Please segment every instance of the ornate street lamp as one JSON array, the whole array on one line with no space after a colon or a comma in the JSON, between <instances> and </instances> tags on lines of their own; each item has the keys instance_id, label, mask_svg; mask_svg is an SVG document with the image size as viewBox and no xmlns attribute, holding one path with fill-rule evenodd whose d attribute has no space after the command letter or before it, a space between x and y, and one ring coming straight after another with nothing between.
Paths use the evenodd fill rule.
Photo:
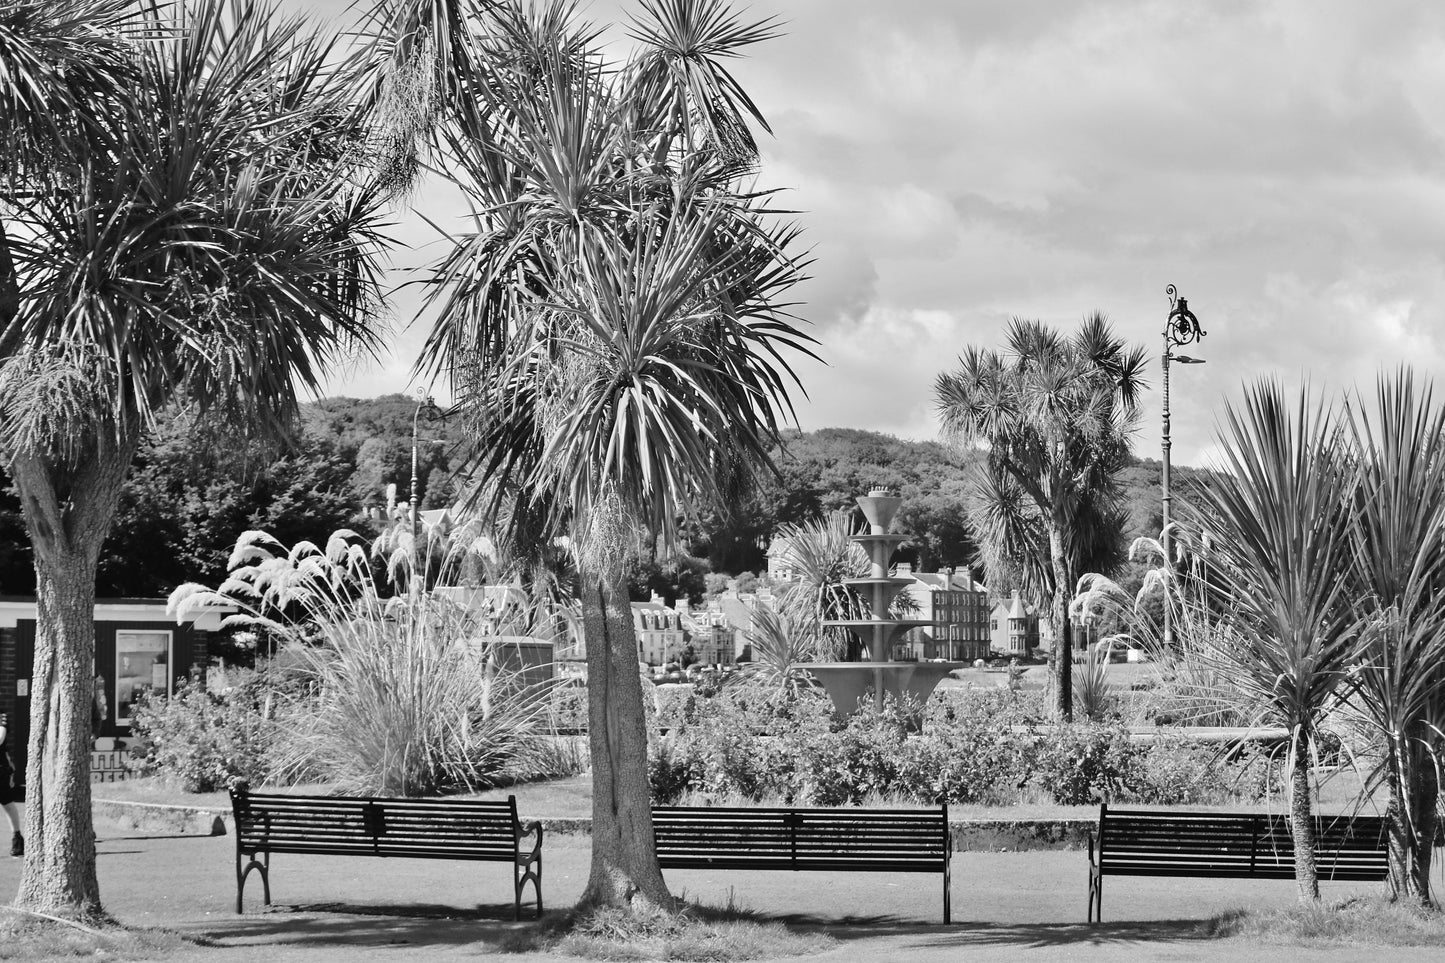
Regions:
<instances>
[{"instance_id":1,"label":"ornate street lamp","mask_svg":"<svg viewBox=\"0 0 1445 963\"><path fill-rule=\"evenodd\" d=\"M1162 526L1161 545L1164 553L1166 570L1173 566L1170 526L1171 491L1170 484L1170 465L1171 443L1170 435L1169 370L1171 362L1186 364L1203 364L1203 360L1173 353L1173 348L1199 341L1206 333L1188 307L1187 300L1179 296L1176 287L1170 283L1165 290L1171 305L1164 333L1164 349L1162 359L1163 384L1162 481ZM1164 609L1163 640L1166 648L1172 647L1173 638L1171 612L1166 573Z\"/></svg>"},{"instance_id":2,"label":"ornate street lamp","mask_svg":"<svg viewBox=\"0 0 1445 963\"><path fill-rule=\"evenodd\" d=\"M445 414L435 403L431 396L426 396L418 404L414 413L412 433L410 500L412 546L411 553L412 559L413 583L417 581L420 527L419 520L418 475L418 426L420 418L424 415L429 424L446 418Z\"/></svg>"}]
</instances>

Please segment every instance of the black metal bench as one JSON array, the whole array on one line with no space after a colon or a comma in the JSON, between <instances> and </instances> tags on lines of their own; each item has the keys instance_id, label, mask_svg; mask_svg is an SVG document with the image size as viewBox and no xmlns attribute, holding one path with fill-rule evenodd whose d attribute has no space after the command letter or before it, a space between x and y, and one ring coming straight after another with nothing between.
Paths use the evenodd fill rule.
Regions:
<instances>
[{"instance_id":1,"label":"black metal bench","mask_svg":"<svg viewBox=\"0 0 1445 963\"><path fill-rule=\"evenodd\" d=\"M244 884L252 869L258 871L263 884L265 905L270 906L269 867L272 853L420 858L509 862L514 866L514 918L520 919L523 888L528 881L533 884L537 917L541 917L542 828L539 822L519 823L514 795L502 801L314 796L251 793L244 782L231 790L236 839L237 913L242 913ZM524 851L523 839L534 833L536 843Z\"/></svg>"},{"instance_id":2,"label":"black metal bench","mask_svg":"<svg viewBox=\"0 0 1445 963\"><path fill-rule=\"evenodd\" d=\"M652 807L656 851L662 868L900 872L941 872L943 876L943 920L950 923L950 841L946 803L938 810L809 809L769 808Z\"/></svg>"},{"instance_id":3,"label":"black metal bench","mask_svg":"<svg viewBox=\"0 0 1445 963\"><path fill-rule=\"evenodd\" d=\"M1287 814L1269 814L1111 810L1105 805L1101 807L1098 831L1089 837L1089 923L1102 919L1102 880L1104 876L1185 877L1295 879L1294 846ZM1382 816L1315 816L1318 873L1321 880L1374 881L1388 877L1386 821Z\"/></svg>"}]
</instances>

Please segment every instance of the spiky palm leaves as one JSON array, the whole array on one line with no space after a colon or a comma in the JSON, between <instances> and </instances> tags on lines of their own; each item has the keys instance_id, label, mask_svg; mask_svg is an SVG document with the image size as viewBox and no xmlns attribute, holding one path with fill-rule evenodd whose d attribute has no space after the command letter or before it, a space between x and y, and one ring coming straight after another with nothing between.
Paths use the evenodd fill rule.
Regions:
<instances>
[{"instance_id":1,"label":"spiky palm leaves","mask_svg":"<svg viewBox=\"0 0 1445 963\"><path fill-rule=\"evenodd\" d=\"M498 503L516 497L529 506L510 518L547 522L543 537L567 531L577 556L587 640L594 785L594 848L586 902L621 904L633 889L662 906L673 903L652 854L636 644L622 576L624 558L655 535L671 542L680 517L692 517L720 499L718 457L749 468L765 459L788 407L792 373L784 356L809 340L792 325L783 298L800 271L787 249L796 232L764 225L762 202L741 189L752 159L738 150L747 103L716 61L763 37L710 0L648 4L637 27L647 50L621 69L605 63L566 1L530 8L512 0L488 6L471 23L452 15L465 4L417 0L392 6L414 25L445 6L452 40L484 55L443 61L443 26L423 27L438 55L414 76L456 75L428 82L442 95L431 135L402 135L433 153L474 209L471 230L456 237L431 276L437 319L424 348L422 372L450 380L475 436L476 474Z\"/></svg>"},{"instance_id":2,"label":"spiky palm leaves","mask_svg":"<svg viewBox=\"0 0 1445 963\"><path fill-rule=\"evenodd\" d=\"M1114 336L1105 318L1096 312L1069 338L1038 322L1012 320L1005 353L970 347L962 354L958 370L941 374L934 388L945 437L957 444L987 446L971 512L985 558L997 568L1009 568L1023 587L1039 598L1051 598L1056 653L1062 645L1067 601L1075 581L1086 569L1105 571L1121 558L1116 474L1122 467L1135 421L1145 361L1142 347L1130 347ZM1055 665L1060 713L1069 713L1066 658Z\"/></svg>"},{"instance_id":3,"label":"spiky palm leaves","mask_svg":"<svg viewBox=\"0 0 1445 963\"><path fill-rule=\"evenodd\" d=\"M257 4L212 0L186 8L172 32L132 48L124 97L109 100L93 123L100 141L48 170L45 184L16 187L4 200L21 294L21 308L4 333L15 353L72 358L105 387L106 403L79 418L105 418L122 434L133 431L181 393L206 409L225 408L274 430L292 416L299 391L318 388L326 363L375 343L370 313L376 301L379 212L374 194L350 178L349 159L361 132L348 118L342 86L327 63L331 47L294 20L277 24L270 10ZM25 412L8 411L7 424L24 425ZM70 424L73 435L94 425ZM171 25L153 20L155 33Z\"/></svg>"},{"instance_id":4,"label":"spiky palm leaves","mask_svg":"<svg viewBox=\"0 0 1445 963\"><path fill-rule=\"evenodd\" d=\"M830 661L844 656L857 657L858 643L853 639L853 652L845 652L851 636L847 629L824 626L825 621L867 618L870 614L860 597L844 584L847 579L867 577L871 568L867 554L850 536L855 534L851 514L844 512L834 512L821 519L805 523L784 525L775 533L775 542L781 554L781 561L792 570L794 578L783 591L782 604L791 611L807 617L817 640L812 657L818 661Z\"/></svg>"},{"instance_id":5,"label":"spiky palm leaves","mask_svg":"<svg viewBox=\"0 0 1445 963\"><path fill-rule=\"evenodd\" d=\"M453 379L478 435L482 474L556 506L553 518L592 515L591 506L616 499L651 530L669 536L677 518L719 498L715 465L720 451L741 465L761 462L785 412L791 372L782 358L787 348L805 348L806 340L788 321L782 296L798 277L799 266L786 252L796 231L762 227L758 201L736 193L737 163L719 161L713 147L659 133L657 107L650 96L679 56L696 71L700 52L649 50L649 67L610 72L585 46L588 30L558 16L530 19L502 4L489 34L477 37L493 66L467 82L488 97L486 131L473 131L465 118L444 129L440 146L474 204L474 232L458 236L432 277L438 316L424 351L423 369ZM722 90L694 83L668 99L683 113L669 122L681 131L699 111L713 116L727 104L698 104L694 95ZM728 18L711 26L721 38L704 46L723 53L759 39L752 31L728 32ZM694 4L669 4L653 12L683 17ZM669 37L683 27L652 24Z\"/></svg>"},{"instance_id":6,"label":"spiky palm leaves","mask_svg":"<svg viewBox=\"0 0 1445 963\"><path fill-rule=\"evenodd\" d=\"M1249 390L1240 409L1227 409L1224 436L1224 470L1200 488L1188 520L1186 544L1207 527L1214 539L1206 575L1211 592L1226 609L1210 654L1228 674L1241 702L1256 706L1268 721L1290 730L1287 764L1290 773L1291 819L1296 849L1296 874L1301 900L1319 898L1308 780L1310 754L1321 719L1337 698L1354 659L1355 637L1346 580L1351 551L1349 527L1350 456L1334 413L1302 394L1292 406L1277 383L1264 382Z\"/></svg>"},{"instance_id":7,"label":"spiky palm leaves","mask_svg":"<svg viewBox=\"0 0 1445 963\"><path fill-rule=\"evenodd\" d=\"M798 605L785 603L777 606L758 604L753 613L748 635L753 657L733 678L740 682L757 684L769 691L773 699L788 700L795 698L806 682L806 663L829 659L832 646L824 644L812 612Z\"/></svg>"},{"instance_id":8,"label":"spiky palm leaves","mask_svg":"<svg viewBox=\"0 0 1445 963\"><path fill-rule=\"evenodd\" d=\"M1359 395L1346 400L1353 454L1354 488L1351 494L1351 558L1348 591L1360 621L1360 651L1345 688L1355 717L1364 723L1373 744L1382 748L1367 782L1371 787L1383 782L1389 789L1392 882L1400 896L1424 903L1431 902L1429 875L1438 815L1439 773L1445 726L1445 416L1428 384L1418 389L1412 374L1406 369L1379 380L1372 403Z\"/></svg>"},{"instance_id":9,"label":"spiky palm leaves","mask_svg":"<svg viewBox=\"0 0 1445 963\"><path fill-rule=\"evenodd\" d=\"M295 411L298 392L318 387L326 363L375 342L369 310L376 296L378 195L352 177L361 136L350 109L348 80L332 65L329 44L250 0L204 0L171 6L61 0L7 6L0 14L0 162L0 440L25 506L26 523L36 550L39 611L34 686L41 693L59 686L69 698L33 700L30 766L32 847L19 901L28 908L86 915L99 912L83 748L90 689L64 680L92 677L93 631L90 608L96 558L141 432L160 408L182 397L240 427L278 430Z\"/></svg>"}]
</instances>

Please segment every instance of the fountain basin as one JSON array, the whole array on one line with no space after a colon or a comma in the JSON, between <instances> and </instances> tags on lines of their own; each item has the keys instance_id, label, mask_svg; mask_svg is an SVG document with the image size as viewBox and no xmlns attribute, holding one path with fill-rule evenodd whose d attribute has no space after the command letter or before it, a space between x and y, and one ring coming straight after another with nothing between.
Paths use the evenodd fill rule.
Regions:
<instances>
[{"instance_id":1,"label":"fountain basin","mask_svg":"<svg viewBox=\"0 0 1445 963\"><path fill-rule=\"evenodd\" d=\"M870 697L874 708L881 708L886 694L891 694L896 699L906 694L920 703L926 701L936 686L951 670L967 666L961 662L840 662L836 663L806 663L801 666L816 677L830 697L839 716L845 717L856 711L865 697Z\"/></svg>"}]
</instances>

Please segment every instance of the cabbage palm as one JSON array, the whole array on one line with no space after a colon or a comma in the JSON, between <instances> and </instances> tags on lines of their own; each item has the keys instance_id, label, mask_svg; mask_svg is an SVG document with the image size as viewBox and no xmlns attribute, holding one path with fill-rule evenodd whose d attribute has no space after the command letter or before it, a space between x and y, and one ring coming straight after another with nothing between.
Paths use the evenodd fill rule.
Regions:
<instances>
[{"instance_id":1,"label":"cabbage palm","mask_svg":"<svg viewBox=\"0 0 1445 963\"><path fill-rule=\"evenodd\" d=\"M1350 702L1383 749L1368 785L1386 784L1389 794L1391 879L1399 896L1430 904L1429 880L1440 787L1438 765L1445 742L1445 546L1445 413L1435 402L1429 384L1419 389L1409 371L1379 381L1372 404L1362 397L1346 401L1358 477L1353 502L1349 593L1363 624L1363 647L1358 665L1348 677Z\"/></svg>"},{"instance_id":2,"label":"cabbage palm","mask_svg":"<svg viewBox=\"0 0 1445 963\"><path fill-rule=\"evenodd\" d=\"M1137 397L1143 387L1144 351L1115 337L1105 317L1095 312L1068 338L1036 321L1012 320L1006 353L967 347L956 371L939 374L935 390L944 436L955 443L988 447L981 469L975 515L986 559L1009 562L1022 586L1050 599L1054 641L1052 657L1058 711L1065 719L1071 714L1070 657L1065 651L1068 603L1076 580L1086 571L1107 571L1121 554L1117 483L1137 418Z\"/></svg>"},{"instance_id":3,"label":"cabbage palm","mask_svg":"<svg viewBox=\"0 0 1445 963\"><path fill-rule=\"evenodd\" d=\"M792 570L794 579L783 592L783 601L789 608L808 615L818 641L814 659L824 662L845 656L850 660L857 658L859 646L856 638L845 629L824 626L825 621L868 618L869 614L863 600L844 584L846 580L869 576L870 564L867 552L849 537L855 533L850 512L834 512L819 520L781 526L775 537L782 559ZM886 654L873 653L873 658L886 658ZM846 645L851 651L842 652Z\"/></svg>"},{"instance_id":4,"label":"cabbage palm","mask_svg":"<svg viewBox=\"0 0 1445 963\"><path fill-rule=\"evenodd\" d=\"M771 692L771 699L794 700L807 681L806 662L819 661L820 637L813 612L804 606L785 602L776 606L760 604L754 609L748 635L752 651L752 660L742 666L734 678L738 683L757 684Z\"/></svg>"},{"instance_id":5,"label":"cabbage palm","mask_svg":"<svg viewBox=\"0 0 1445 963\"><path fill-rule=\"evenodd\" d=\"M96 562L136 447L156 411L182 397L210 414L276 433L295 413L299 391L318 388L324 364L343 353L375 343L369 308L376 298L377 198L349 176L359 132L347 109L344 79L329 69L329 44L256 2L205 0L168 7L90 0L11 3L0 15L0 127L6 133L0 191L0 287L0 438L36 553L38 617L28 767L27 855L17 903L26 908L81 917L99 915L88 783L89 714L94 646L92 614Z\"/></svg>"},{"instance_id":6,"label":"cabbage palm","mask_svg":"<svg viewBox=\"0 0 1445 963\"><path fill-rule=\"evenodd\" d=\"M1263 381L1247 391L1242 409L1228 408L1221 436L1224 469L1199 488L1181 527L1181 541L1189 545L1206 527L1213 537L1207 577L1210 595L1223 610L1213 645L1205 652L1231 680L1240 703L1255 708L1266 721L1291 732L1286 756L1298 891L1302 901L1319 897L1308 766L1323 715L1331 708L1355 660L1356 633L1345 581L1351 556L1349 517L1352 471L1347 445L1332 410L1312 405L1303 391L1293 409L1277 382Z\"/></svg>"},{"instance_id":7,"label":"cabbage palm","mask_svg":"<svg viewBox=\"0 0 1445 963\"><path fill-rule=\"evenodd\" d=\"M474 214L468 230L455 236L430 278L437 317L424 349L422 372L450 380L477 444L476 477L494 494L493 505L515 495L532 507L523 514L569 536L576 558L586 640L594 797L592 863L583 905L625 904L636 895L662 907L674 905L653 853L638 654L623 564L642 544L675 539L679 523L721 500L717 459L752 466L763 464L789 406L786 350L807 348L782 300L800 270L787 252L796 232L764 223L764 200L740 189L754 162L745 116L754 110L719 63L772 33L766 25L741 22L718 0L648 0L632 28L643 49L630 63L614 70L593 49L594 31L575 20L573 3L501 3L457 17L465 3L418 2L393 6L433 51L464 50L417 64L410 74L434 79L436 119L391 141L437 160L468 197ZM409 89L396 72L378 82L397 96ZM399 50L402 38L392 34L383 47Z\"/></svg>"}]
</instances>

